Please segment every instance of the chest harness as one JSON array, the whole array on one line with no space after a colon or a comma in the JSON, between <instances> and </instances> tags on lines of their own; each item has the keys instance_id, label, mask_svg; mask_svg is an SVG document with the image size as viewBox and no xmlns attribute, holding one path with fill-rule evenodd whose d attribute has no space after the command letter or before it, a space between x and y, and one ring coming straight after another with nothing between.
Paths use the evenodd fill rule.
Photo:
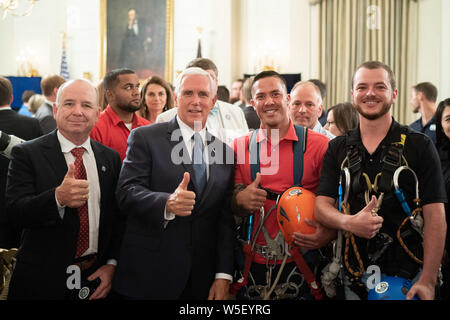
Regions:
<instances>
[{"instance_id":1,"label":"chest harness","mask_svg":"<svg viewBox=\"0 0 450 320\"><path fill-rule=\"evenodd\" d=\"M284 239L280 230L272 240L264 224L269 216L277 207L279 199L281 195L267 189L261 188L267 192L267 199L272 200L276 200L276 204L272 206L266 215L263 205L260 209L260 220L252 240L253 223L254 219L253 214L249 218L249 223L247 237L247 242L243 244L243 250L245 257L245 261L242 278L231 285L231 294L236 294L241 288L246 286L246 297L250 299L266 300L270 298L273 292L276 299L287 299L297 297L303 281L299 284L289 280L298 274L294 268L287 278L286 283L278 284L282 272L289 256L294 260L304 279L308 283L311 292L316 300L322 299L323 297L314 274L309 267L298 247L290 247ZM298 140L293 143L294 166L293 170L294 180L294 186L301 186L301 182L303 174L303 155L306 149L307 132L307 128L300 126L294 125ZM265 257L266 263L266 285L257 285L253 280L253 285L248 285L248 280L251 276L250 269L256 253ZM260 171L260 146L256 139L259 129L253 132L249 142L250 164L251 178L253 182L256 178L256 174ZM262 230L266 244L265 246L256 244L257 237ZM272 284L272 271L277 264L282 258L282 261L276 277Z\"/></svg>"},{"instance_id":2,"label":"chest harness","mask_svg":"<svg viewBox=\"0 0 450 320\"><path fill-rule=\"evenodd\" d=\"M400 126L396 141L388 145L382 159L382 170L375 176L374 183L371 182L369 176L362 171L362 156L358 145L358 138L350 133L346 140L347 154L341 165L338 193L339 198L338 205L339 211L347 215L351 214L348 200L351 190L355 196L364 192L364 198L366 206L370 201L370 193L378 193L377 202L371 213L375 216L381 207L385 193L389 196L392 192L401 204L402 209L406 215L396 232L397 239L404 251L418 264L423 264L422 260L416 257L403 241L402 230L409 222L411 227L423 238L423 225L422 208L420 202L417 176L409 166L403 154L408 128ZM343 241L345 237L344 265L349 275L348 279L352 283L365 284L358 283L365 271L364 264L359 253L355 239L352 233L339 230L337 239L334 245L334 254L333 261L323 269L321 280L327 296L331 298L336 295L337 276L342 267L342 253ZM411 173L415 181L415 197L413 201L416 209L411 210L399 185L399 176L404 170ZM378 260L393 240L390 236L384 233L380 233L376 236L384 245L375 252L367 254L372 264ZM358 270L354 270L349 261L350 249L352 250L358 264ZM361 185L360 181L366 182ZM343 186L345 180L345 189Z\"/></svg>"}]
</instances>

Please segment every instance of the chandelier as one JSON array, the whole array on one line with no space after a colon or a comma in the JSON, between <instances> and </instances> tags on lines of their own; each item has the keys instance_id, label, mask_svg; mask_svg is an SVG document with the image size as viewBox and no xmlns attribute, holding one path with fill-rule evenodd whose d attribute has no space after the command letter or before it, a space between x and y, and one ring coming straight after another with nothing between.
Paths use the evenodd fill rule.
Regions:
<instances>
[{"instance_id":1,"label":"chandelier","mask_svg":"<svg viewBox=\"0 0 450 320\"><path fill-rule=\"evenodd\" d=\"M5 19L8 14L12 16L20 17L27 16L31 13L34 5L37 0L27 0L29 3L27 10L23 10L24 5L21 6L21 2L20 0L0 0L0 8L4 11L3 15L3 19ZM25 2L23 1L22 1L23 4Z\"/></svg>"}]
</instances>

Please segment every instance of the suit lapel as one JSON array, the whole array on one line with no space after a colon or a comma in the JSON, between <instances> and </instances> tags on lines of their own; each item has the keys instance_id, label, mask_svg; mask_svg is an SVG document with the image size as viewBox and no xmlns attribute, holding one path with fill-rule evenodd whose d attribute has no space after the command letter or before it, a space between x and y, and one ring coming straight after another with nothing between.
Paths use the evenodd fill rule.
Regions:
<instances>
[{"instance_id":1,"label":"suit lapel","mask_svg":"<svg viewBox=\"0 0 450 320\"><path fill-rule=\"evenodd\" d=\"M107 184L111 181L107 179L108 175L108 170L111 170L106 162L106 158L104 155L103 149L99 148L97 144L91 139L91 145L94 155L96 163L100 192L100 206L99 229L99 247L100 245L100 238L103 233L102 231L104 223L103 223L105 218L106 210L102 210L106 205L104 201L108 200L103 196L107 194L107 189L111 187Z\"/></svg>"},{"instance_id":2,"label":"suit lapel","mask_svg":"<svg viewBox=\"0 0 450 320\"><path fill-rule=\"evenodd\" d=\"M62 152L60 144L57 138L56 129L54 131L47 135L45 140L43 142L44 156L47 160L47 164L51 164L49 166L54 172L59 185L63 180L66 174L68 169L66 161L64 156Z\"/></svg>"}]
</instances>

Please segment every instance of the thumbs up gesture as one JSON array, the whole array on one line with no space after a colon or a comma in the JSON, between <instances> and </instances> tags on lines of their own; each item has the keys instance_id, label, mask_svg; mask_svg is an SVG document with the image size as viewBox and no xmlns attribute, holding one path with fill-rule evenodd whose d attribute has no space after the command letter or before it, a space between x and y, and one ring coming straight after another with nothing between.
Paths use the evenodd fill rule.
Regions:
<instances>
[{"instance_id":1,"label":"thumbs up gesture","mask_svg":"<svg viewBox=\"0 0 450 320\"><path fill-rule=\"evenodd\" d=\"M61 206L67 206L72 208L76 208L80 207L85 204L89 197L89 184L87 180L81 179L76 179L74 175L75 171L75 165L70 162L68 170L61 185L56 188L56 198Z\"/></svg>"},{"instance_id":2,"label":"thumbs up gesture","mask_svg":"<svg viewBox=\"0 0 450 320\"><path fill-rule=\"evenodd\" d=\"M250 184L243 190L236 195L236 203L241 207L247 210L252 212L258 210L262 206L263 206L266 200L267 195L266 191L259 188L258 187L260 183L261 178L260 173L257 173L255 180Z\"/></svg>"},{"instance_id":3,"label":"thumbs up gesture","mask_svg":"<svg viewBox=\"0 0 450 320\"><path fill-rule=\"evenodd\" d=\"M376 197L373 195L371 201L360 211L354 215L348 216L348 231L349 231L359 237L370 239L374 237L378 232L382 226L383 218L379 216L373 216L371 212L376 206Z\"/></svg>"},{"instance_id":4,"label":"thumbs up gesture","mask_svg":"<svg viewBox=\"0 0 450 320\"><path fill-rule=\"evenodd\" d=\"M187 189L190 179L190 174L187 172L185 172L182 180L176 190L169 197L166 203L166 211L174 214L178 216L187 216L191 214L195 204L195 193L192 191L188 191Z\"/></svg>"}]
</instances>

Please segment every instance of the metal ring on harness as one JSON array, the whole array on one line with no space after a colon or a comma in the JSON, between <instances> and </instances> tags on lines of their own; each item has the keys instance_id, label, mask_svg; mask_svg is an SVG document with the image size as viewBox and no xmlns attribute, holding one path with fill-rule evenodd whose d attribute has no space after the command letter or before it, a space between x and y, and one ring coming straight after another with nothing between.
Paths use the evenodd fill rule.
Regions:
<instances>
[{"instance_id":1,"label":"metal ring on harness","mask_svg":"<svg viewBox=\"0 0 450 320\"><path fill-rule=\"evenodd\" d=\"M395 194L401 204L402 208L407 215L407 216L402 222L397 231L397 238L400 244L405 251L415 262L419 264L423 264L423 261L416 257L408 248L404 242L401 236L401 229L405 226L408 221L410 221L413 228L423 237L423 218L420 213L424 211L423 210L420 205L419 190L419 185L418 181L417 176L413 170L405 166L400 166L394 173L393 179L395 190ZM412 212L406 200L403 192L398 183L399 175L403 170L407 170L412 173L415 180L415 199L413 200L416 206L416 207Z\"/></svg>"}]
</instances>

